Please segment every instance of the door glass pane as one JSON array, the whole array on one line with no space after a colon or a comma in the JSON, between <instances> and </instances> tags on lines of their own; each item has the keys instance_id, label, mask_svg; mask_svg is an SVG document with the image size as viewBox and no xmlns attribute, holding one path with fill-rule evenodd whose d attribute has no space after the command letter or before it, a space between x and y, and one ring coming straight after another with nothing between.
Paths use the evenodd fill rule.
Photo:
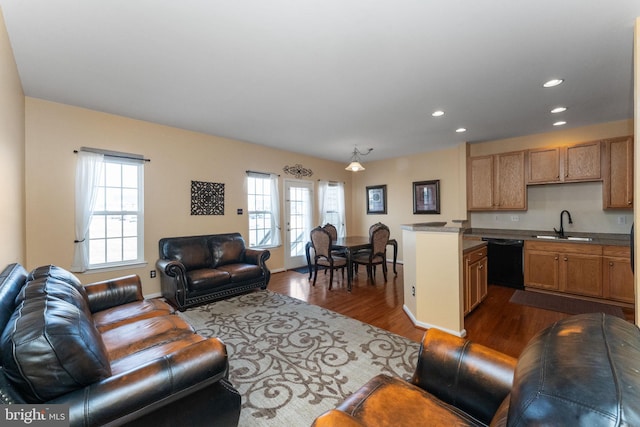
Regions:
<instances>
[{"instance_id":1,"label":"door glass pane","mask_svg":"<svg viewBox=\"0 0 640 427\"><path fill-rule=\"evenodd\" d=\"M289 234L290 238L289 244L291 257L300 256L304 256L304 248L308 238L305 223L307 212L310 212L310 190L307 188L295 187L291 187L289 194L289 207L290 211L289 226L290 230Z\"/></svg>"}]
</instances>

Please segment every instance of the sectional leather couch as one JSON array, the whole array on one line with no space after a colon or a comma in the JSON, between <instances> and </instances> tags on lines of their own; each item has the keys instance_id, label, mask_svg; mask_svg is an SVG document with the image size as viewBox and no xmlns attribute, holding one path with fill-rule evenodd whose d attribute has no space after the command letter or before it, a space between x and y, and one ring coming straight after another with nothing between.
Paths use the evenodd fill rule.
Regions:
<instances>
[{"instance_id":1,"label":"sectional leather couch","mask_svg":"<svg viewBox=\"0 0 640 427\"><path fill-rule=\"evenodd\" d=\"M637 326L620 318L599 313L571 316L554 324L540 333L529 342L517 361L509 356L435 329L428 330L423 339L415 372L410 382L384 375L376 376L338 406L315 420L314 427L411 426L640 426L640 331Z\"/></svg>"},{"instance_id":2,"label":"sectional leather couch","mask_svg":"<svg viewBox=\"0 0 640 427\"><path fill-rule=\"evenodd\" d=\"M239 420L241 397L228 381L228 361L225 344L218 339L201 337L162 299L143 299L139 277L134 275L83 286L73 274L54 266L39 267L29 273L20 264L11 264L0 275L0 404L30 404L65 405L69 407L69 426L131 425L158 426L236 426Z\"/></svg>"}]
</instances>

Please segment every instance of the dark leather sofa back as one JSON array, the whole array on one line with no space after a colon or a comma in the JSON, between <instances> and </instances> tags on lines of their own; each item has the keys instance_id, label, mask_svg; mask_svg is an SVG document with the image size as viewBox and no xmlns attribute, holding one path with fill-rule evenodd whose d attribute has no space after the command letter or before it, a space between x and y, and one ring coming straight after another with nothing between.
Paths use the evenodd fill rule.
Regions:
<instances>
[{"instance_id":1,"label":"dark leather sofa back","mask_svg":"<svg viewBox=\"0 0 640 427\"><path fill-rule=\"evenodd\" d=\"M212 261L211 253L207 241L207 236L190 236L192 237L170 238L164 238L159 241L160 255L161 259L175 260L181 262L187 270L191 270L211 267Z\"/></svg>"},{"instance_id":2,"label":"dark leather sofa back","mask_svg":"<svg viewBox=\"0 0 640 427\"><path fill-rule=\"evenodd\" d=\"M508 421L508 426L548 425L567 426L571 425L598 426L640 426L640 331L637 327L622 319L600 313L573 316L556 323L532 339L521 355L515 371L513 388L511 394Z\"/></svg>"},{"instance_id":3,"label":"dark leather sofa back","mask_svg":"<svg viewBox=\"0 0 640 427\"><path fill-rule=\"evenodd\" d=\"M17 263L14 263L7 266L0 274L0 331L3 331L12 315L15 308L15 299L26 281L28 273L23 266Z\"/></svg>"},{"instance_id":4,"label":"dark leather sofa back","mask_svg":"<svg viewBox=\"0 0 640 427\"><path fill-rule=\"evenodd\" d=\"M106 349L98 331L93 323L86 299L86 293L80 291L81 286L78 280L72 274L61 274L58 270L45 267L34 271L16 298L16 307L0 339L0 348L2 352L2 363L6 375L20 392L32 402L45 402L110 376L111 371ZM57 379L54 383L50 382L52 377Z\"/></svg>"}]
</instances>

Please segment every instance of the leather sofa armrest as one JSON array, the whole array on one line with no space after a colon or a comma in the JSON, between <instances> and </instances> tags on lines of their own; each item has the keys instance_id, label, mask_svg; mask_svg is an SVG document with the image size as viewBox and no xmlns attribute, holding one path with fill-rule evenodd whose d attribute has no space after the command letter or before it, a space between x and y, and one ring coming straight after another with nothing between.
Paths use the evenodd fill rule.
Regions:
<instances>
[{"instance_id":1,"label":"leather sofa armrest","mask_svg":"<svg viewBox=\"0 0 640 427\"><path fill-rule=\"evenodd\" d=\"M258 265L264 268L266 268L265 262L270 258L270 251L266 250L260 250L247 248L245 251L245 261L248 263Z\"/></svg>"},{"instance_id":2,"label":"leather sofa armrest","mask_svg":"<svg viewBox=\"0 0 640 427\"><path fill-rule=\"evenodd\" d=\"M346 413L336 409L327 412L323 414L317 418L312 425L312 427L363 427L364 425L350 415Z\"/></svg>"},{"instance_id":3,"label":"leather sofa armrest","mask_svg":"<svg viewBox=\"0 0 640 427\"><path fill-rule=\"evenodd\" d=\"M126 276L88 284L84 286L87 295L89 307L92 313L128 303L141 300L143 299L140 277L137 275Z\"/></svg>"},{"instance_id":4,"label":"leather sofa armrest","mask_svg":"<svg viewBox=\"0 0 640 427\"><path fill-rule=\"evenodd\" d=\"M186 273L186 267L181 262L174 260L170 260L160 259L156 261L156 266L160 272L165 274L170 277L175 277L184 276Z\"/></svg>"},{"instance_id":5,"label":"leather sofa armrest","mask_svg":"<svg viewBox=\"0 0 640 427\"><path fill-rule=\"evenodd\" d=\"M442 400L455 406L488 425L501 404L512 388L516 359L497 351L436 329L431 327L424 335L415 372L411 382Z\"/></svg>"},{"instance_id":6,"label":"leather sofa armrest","mask_svg":"<svg viewBox=\"0 0 640 427\"><path fill-rule=\"evenodd\" d=\"M227 377L228 369L226 348L222 342L214 337L193 344L137 368L108 378L53 400L47 403L69 405L69 417L70 425L103 425L111 423L120 424L134 420L157 409L183 398Z\"/></svg>"}]
</instances>

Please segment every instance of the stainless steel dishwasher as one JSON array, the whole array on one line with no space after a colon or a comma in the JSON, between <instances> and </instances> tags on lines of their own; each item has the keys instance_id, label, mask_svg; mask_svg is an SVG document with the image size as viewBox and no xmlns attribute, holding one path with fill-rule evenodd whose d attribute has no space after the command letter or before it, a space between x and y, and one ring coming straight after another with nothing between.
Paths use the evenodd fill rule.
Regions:
<instances>
[{"instance_id":1,"label":"stainless steel dishwasher","mask_svg":"<svg viewBox=\"0 0 640 427\"><path fill-rule=\"evenodd\" d=\"M487 254L488 258L488 283L520 289L524 289L523 258L523 248L524 244L523 240L483 238L488 244Z\"/></svg>"}]
</instances>

